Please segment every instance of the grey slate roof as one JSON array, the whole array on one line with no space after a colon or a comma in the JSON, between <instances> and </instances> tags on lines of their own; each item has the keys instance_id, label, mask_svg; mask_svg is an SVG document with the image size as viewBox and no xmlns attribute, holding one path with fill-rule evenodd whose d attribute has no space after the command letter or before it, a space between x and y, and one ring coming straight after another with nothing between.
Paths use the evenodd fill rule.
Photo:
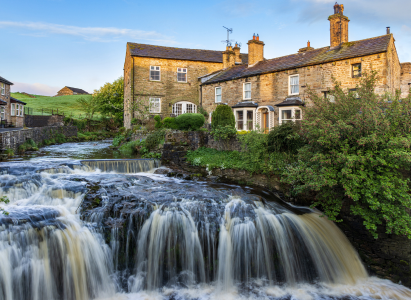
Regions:
<instances>
[{"instance_id":1,"label":"grey slate roof","mask_svg":"<svg viewBox=\"0 0 411 300\"><path fill-rule=\"evenodd\" d=\"M299 106L303 105L303 103L299 97L288 97L290 98L286 98L284 101L280 103L275 105L275 106L279 107L288 106Z\"/></svg>"},{"instance_id":2,"label":"grey slate roof","mask_svg":"<svg viewBox=\"0 0 411 300\"><path fill-rule=\"evenodd\" d=\"M231 80L239 78L286 70L315 65L346 59L385 52L387 51L392 34L382 36L368 39L345 43L338 47L333 48L327 47L320 48L309 51L267 60L261 61L250 67L246 65L235 66L222 71L218 75L214 76L202 84L207 84Z\"/></svg>"},{"instance_id":3,"label":"grey slate roof","mask_svg":"<svg viewBox=\"0 0 411 300\"><path fill-rule=\"evenodd\" d=\"M7 104L7 102L0 99L0 106L8 105Z\"/></svg>"},{"instance_id":4,"label":"grey slate roof","mask_svg":"<svg viewBox=\"0 0 411 300\"><path fill-rule=\"evenodd\" d=\"M181 48L160 46L144 44L134 43L129 42L127 45L130 49L130 53L132 56L171 59L211 62L222 63L222 51L208 50L195 49ZM242 54L242 59L243 63L248 63L248 54Z\"/></svg>"},{"instance_id":5,"label":"grey slate roof","mask_svg":"<svg viewBox=\"0 0 411 300\"><path fill-rule=\"evenodd\" d=\"M13 83L0 76L0 82L10 85L13 85Z\"/></svg>"},{"instance_id":6,"label":"grey slate roof","mask_svg":"<svg viewBox=\"0 0 411 300\"><path fill-rule=\"evenodd\" d=\"M10 97L11 101L11 103L19 103L25 105L26 105L26 103L13 97Z\"/></svg>"},{"instance_id":7,"label":"grey slate roof","mask_svg":"<svg viewBox=\"0 0 411 300\"><path fill-rule=\"evenodd\" d=\"M65 86L74 92L82 94L89 94L89 93L81 89L77 88L76 88Z\"/></svg>"}]
</instances>

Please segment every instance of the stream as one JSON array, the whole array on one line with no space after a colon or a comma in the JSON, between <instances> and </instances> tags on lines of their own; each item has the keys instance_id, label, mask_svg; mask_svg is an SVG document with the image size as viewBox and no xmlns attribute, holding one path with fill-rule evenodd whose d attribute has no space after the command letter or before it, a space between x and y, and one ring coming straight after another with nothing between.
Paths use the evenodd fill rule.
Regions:
<instances>
[{"instance_id":1,"label":"stream","mask_svg":"<svg viewBox=\"0 0 411 300\"><path fill-rule=\"evenodd\" d=\"M286 203L275 193L250 187L197 180L185 180L158 174L159 161L147 159L131 159L109 148L111 141L70 143L42 148L42 154L0 163L0 197L5 196L10 200L9 204L0 204L10 215L0 214L0 300L98 300L167 299L171 300L208 299L336 300L411 299L411 290L387 280L369 276L356 251L335 224L322 217L320 212L306 207L299 207Z\"/></svg>"}]
</instances>

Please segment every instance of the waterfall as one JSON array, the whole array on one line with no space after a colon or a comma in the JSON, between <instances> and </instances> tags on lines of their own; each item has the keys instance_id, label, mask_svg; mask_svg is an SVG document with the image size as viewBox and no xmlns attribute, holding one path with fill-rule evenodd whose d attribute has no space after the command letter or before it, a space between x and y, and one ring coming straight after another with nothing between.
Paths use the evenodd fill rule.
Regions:
<instances>
[{"instance_id":1,"label":"waterfall","mask_svg":"<svg viewBox=\"0 0 411 300\"><path fill-rule=\"evenodd\" d=\"M92 170L98 169L104 172L129 173L127 174L133 173L148 172L153 169L159 167L160 165L158 160L148 159L121 159L119 160L85 160L81 161L82 164L88 166Z\"/></svg>"}]
</instances>

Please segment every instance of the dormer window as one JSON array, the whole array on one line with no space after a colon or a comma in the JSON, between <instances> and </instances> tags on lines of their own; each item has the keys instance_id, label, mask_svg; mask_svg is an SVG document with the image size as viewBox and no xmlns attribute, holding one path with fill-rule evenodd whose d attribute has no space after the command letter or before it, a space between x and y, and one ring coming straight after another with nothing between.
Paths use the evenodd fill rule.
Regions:
<instances>
[{"instance_id":1,"label":"dormer window","mask_svg":"<svg viewBox=\"0 0 411 300\"><path fill-rule=\"evenodd\" d=\"M187 82L187 68L177 68L177 81L180 82Z\"/></svg>"},{"instance_id":2,"label":"dormer window","mask_svg":"<svg viewBox=\"0 0 411 300\"><path fill-rule=\"evenodd\" d=\"M0 87L1 95L5 95L5 83L0 83Z\"/></svg>"},{"instance_id":3,"label":"dormer window","mask_svg":"<svg viewBox=\"0 0 411 300\"><path fill-rule=\"evenodd\" d=\"M251 83L249 82L245 83L244 82L243 89L243 99L246 100L251 100Z\"/></svg>"},{"instance_id":4,"label":"dormer window","mask_svg":"<svg viewBox=\"0 0 411 300\"><path fill-rule=\"evenodd\" d=\"M160 75L160 67L158 66L150 66L150 80L153 81L160 81L161 76Z\"/></svg>"},{"instance_id":5,"label":"dormer window","mask_svg":"<svg viewBox=\"0 0 411 300\"><path fill-rule=\"evenodd\" d=\"M299 93L299 75L297 74L298 75L293 75L289 76L289 95L298 95Z\"/></svg>"}]
</instances>

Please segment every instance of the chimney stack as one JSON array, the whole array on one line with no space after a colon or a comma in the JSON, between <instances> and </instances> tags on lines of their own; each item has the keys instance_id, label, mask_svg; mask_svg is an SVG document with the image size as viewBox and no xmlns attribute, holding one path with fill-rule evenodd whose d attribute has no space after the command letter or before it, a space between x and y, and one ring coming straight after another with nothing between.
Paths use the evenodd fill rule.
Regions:
<instances>
[{"instance_id":1,"label":"chimney stack","mask_svg":"<svg viewBox=\"0 0 411 300\"><path fill-rule=\"evenodd\" d=\"M385 28L387 29L386 32L388 34L390 34L390 27Z\"/></svg>"},{"instance_id":2,"label":"chimney stack","mask_svg":"<svg viewBox=\"0 0 411 300\"><path fill-rule=\"evenodd\" d=\"M309 51L314 50L314 48L310 46L310 41L307 42L307 47L303 48L300 48L298 52L299 53L301 53Z\"/></svg>"},{"instance_id":3,"label":"chimney stack","mask_svg":"<svg viewBox=\"0 0 411 300\"><path fill-rule=\"evenodd\" d=\"M330 20L330 44L331 48L339 46L340 44L348 42L348 22L350 21L347 17L343 15L344 9L344 5L336 3L334 6L334 14L328 17L329 22Z\"/></svg>"},{"instance_id":4,"label":"chimney stack","mask_svg":"<svg viewBox=\"0 0 411 300\"><path fill-rule=\"evenodd\" d=\"M233 49L235 53L235 63L240 64L242 63L242 60L240 52L240 48L238 44L239 43L236 43L234 48Z\"/></svg>"},{"instance_id":5,"label":"chimney stack","mask_svg":"<svg viewBox=\"0 0 411 300\"><path fill-rule=\"evenodd\" d=\"M231 46L227 46L226 49L227 50L223 52L223 69L231 67L235 65L235 50L234 52Z\"/></svg>"},{"instance_id":6,"label":"chimney stack","mask_svg":"<svg viewBox=\"0 0 411 300\"><path fill-rule=\"evenodd\" d=\"M258 62L264 60L264 46L265 44L261 41L259 40L259 36L258 33L256 37L254 33L253 38L253 39L248 41L248 64L249 66L253 65Z\"/></svg>"}]
</instances>

